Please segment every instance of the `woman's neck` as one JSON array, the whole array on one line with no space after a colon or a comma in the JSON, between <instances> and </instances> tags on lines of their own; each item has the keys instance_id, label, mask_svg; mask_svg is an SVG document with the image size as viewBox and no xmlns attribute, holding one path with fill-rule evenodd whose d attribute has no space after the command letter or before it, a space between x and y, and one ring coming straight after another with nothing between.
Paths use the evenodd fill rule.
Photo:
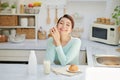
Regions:
<instances>
[{"instance_id":1,"label":"woman's neck","mask_svg":"<svg viewBox=\"0 0 120 80\"><path fill-rule=\"evenodd\" d=\"M61 36L60 41L62 46L66 45L69 41L71 38L71 36Z\"/></svg>"}]
</instances>

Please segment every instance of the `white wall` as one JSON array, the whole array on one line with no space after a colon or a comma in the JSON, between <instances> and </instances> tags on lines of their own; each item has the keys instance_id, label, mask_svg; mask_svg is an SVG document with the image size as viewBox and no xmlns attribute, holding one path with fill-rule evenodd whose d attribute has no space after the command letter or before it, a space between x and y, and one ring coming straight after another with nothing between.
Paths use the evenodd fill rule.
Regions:
<instances>
[{"instance_id":1,"label":"white wall","mask_svg":"<svg viewBox=\"0 0 120 80\"><path fill-rule=\"evenodd\" d=\"M120 4L120 0L111 0L101 1L97 2L97 0L95 1L83 1L71 2L67 2L67 3L65 7L66 7L66 12L71 15L73 15L77 13L77 15L78 13L81 18L82 16L82 19L75 23L79 23L78 24L74 26L76 27L80 27L84 28L84 31L82 35L82 38L84 38L88 39L89 33L89 28L91 24L95 21L97 17L111 17L112 12L114 8L117 4ZM36 1L42 1L42 5L43 4L41 7L39 16L38 20L39 18L39 25L38 27L42 26L44 29L48 31L51 27L55 26L54 22L55 12L55 5L58 5L58 17L60 17L64 14L63 11L64 5L61 5L66 3L65 0L16 0L20 3L18 4L26 4ZM51 5L50 6L50 13L51 23L50 25L46 25L47 11L47 4ZM1 0L4 1L9 1L11 4L13 1L17 1L15 0Z\"/></svg>"},{"instance_id":2,"label":"white wall","mask_svg":"<svg viewBox=\"0 0 120 80\"><path fill-rule=\"evenodd\" d=\"M74 26L77 27L83 27L84 29L84 31L82 35L82 38L88 39L89 35L89 28L91 24L95 21L97 17L107 17L111 18L111 15L115 6L119 4L120 4L120 1L118 0L113 0L99 1L95 0L97 1L82 1L72 2L68 2L66 6L67 12L67 13L72 15L77 13L78 14L80 15L78 16L84 17L78 22L81 24ZM46 12L46 8L44 5L41 9L40 16L41 16L40 21L41 24L40 25L44 27L46 29L48 29L54 26L55 25L53 21L54 21L54 16L55 14L54 7L51 8L50 15L52 21L50 25L46 25L46 16L47 16ZM60 7L58 12L59 17L63 15L63 7L64 6Z\"/></svg>"},{"instance_id":3,"label":"white wall","mask_svg":"<svg viewBox=\"0 0 120 80\"><path fill-rule=\"evenodd\" d=\"M83 2L79 1L81 2L68 2L66 6L66 12L71 15L73 15L77 13L78 14L80 15L78 16L84 17L78 22L81 24L74 26L77 27L83 27L84 29L84 33L82 34L82 38L88 38L89 32L88 34L89 30L90 24L94 23L92 22L95 21L96 17L105 17L106 3L107 2L91 2L81 1ZM46 25L46 16L47 18L46 10L46 6L42 6L41 8L40 17L40 25L44 27L45 29L49 29L55 25L54 22L54 16L55 14L54 7L51 7L50 12L51 21L52 21L50 25ZM63 15L63 7L60 7L58 13L58 15L59 17Z\"/></svg>"},{"instance_id":4,"label":"white wall","mask_svg":"<svg viewBox=\"0 0 120 80\"><path fill-rule=\"evenodd\" d=\"M69 3L68 8L68 13L73 14L76 12L81 16L83 16L83 23L81 23L82 25L78 27L84 27L84 33L82 34L82 38L88 38L89 33L87 32L89 32L89 28L92 23L93 23L94 20L95 22L95 18L98 17L104 17L105 15L105 11L106 3L104 2L73 2L75 3L71 2L73 3Z\"/></svg>"}]
</instances>

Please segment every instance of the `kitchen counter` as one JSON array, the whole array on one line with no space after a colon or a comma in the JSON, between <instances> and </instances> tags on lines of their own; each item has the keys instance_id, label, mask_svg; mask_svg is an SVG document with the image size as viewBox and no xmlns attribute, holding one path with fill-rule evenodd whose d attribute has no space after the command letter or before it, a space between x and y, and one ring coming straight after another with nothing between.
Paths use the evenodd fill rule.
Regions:
<instances>
[{"instance_id":1,"label":"kitchen counter","mask_svg":"<svg viewBox=\"0 0 120 80\"><path fill-rule=\"evenodd\" d=\"M100 55L98 54L103 55L116 55L120 56L120 51L119 53L116 49L120 48L120 46L113 46L101 43L95 42L90 42L89 44L89 41L86 48L87 52L87 57L88 65L90 66L94 66L93 54L94 55L95 54Z\"/></svg>"},{"instance_id":2,"label":"kitchen counter","mask_svg":"<svg viewBox=\"0 0 120 80\"><path fill-rule=\"evenodd\" d=\"M10 42L0 43L0 49L3 49L1 50L6 49L15 49L13 50L17 49L22 50L20 49L24 50L29 49L27 50L31 49L35 50L39 49L37 50L42 49L46 49L46 44L47 40L25 40L25 41L18 43L14 43Z\"/></svg>"},{"instance_id":3,"label":"kitchen counter","mask_svg":"<svg viewBox=\"0 0 120 80\"><path fill-rule=\"evenodd\" d=\"M48 75L44 74L44 70L43 65L38 65L37 72L38 70L37 75L28 75L27 70L28 65L26 64L0 64L0 74L1 72L0 77L2 80L59 80L57 79L62 80L86 80L84 79L85 77L85 71L87 67L88 66L82 65L80 66L79 64L79 67L82 72L82 73L72 76L68 76L64 75L56 74L51 71L50 75L49 73ZM56 67L61 67L58 65L52 65L53 68L53 66Z\"/></svg>"},{"instance_id":4,"label":"kitchen counter","mask_svg":"<svg viewBox=\"0 0 120 80\"><path fill-rule=\"evenodd\" d=\"M30 49L37 50L46 49L47 41L48 40L25 40L25 41L17 43L8 42L2 43L0 43L0 48L1 50L6 49L12 49L17 50L15 49L23 50L27 50L25 49L30 50L28 49L32 50ZM92 43L90 41L85 39L81 39L82 44L81 45L81 50L85 50L87 45L87 44Z\"/></svg>"},{"instance_id":5,"label":"kitchen counter","mask_svg":"<svg viewBox=\"0 0 120 80\"><path fill-rule=\"evenodd\" d=\"M22 48L22 50L26 49L24 50L29 49L27 50L31 49L38 50L42 49L46 49L47 41L48 40L25 40L24 42L16 43L9 42L1 43L0 44L0 48L1 50L6 49L15 49L13 50L17 49L21 50ZM94 45L92 44L96 45L100 45L100 43L96 44L98 42L93 42L85 39L81 39L82 44L81 45L81 50L86 50L86 47L89 45Z\"/></svg>"},{"instance_id":6,"label":"kitchen counter","mask_svg":"<svg viewBox=\"0 0 120 80\"><path fill-rule=\"evenodd\" d=\"M82 42L81 47L81 51L85 51L86 49L87 53L87 62L89 66L94 66L94 63L92 55L95 54L109 54L120 55L120 52L117 52L116 49L118 49L120 46L113 46L101 43L90 41L85 39L81 39ZM9 42L5 43L0 43L0 50L6 50L4 51L9 50L7 51L12 50L28 50L28 51L32 49L33 50L45 50L46 48L47 43L46 45L47 41L48 40L25 40L24 42L18 43L13 43ZM40 54L38 55L42 55L44 54ZM81 57L80 61L82 58L84 57ZM21 52L24 53L26 52ZM82 54L80 55L82 56ZM27 60L26 58L25 60Z\"/></svg>"}]
</instances>

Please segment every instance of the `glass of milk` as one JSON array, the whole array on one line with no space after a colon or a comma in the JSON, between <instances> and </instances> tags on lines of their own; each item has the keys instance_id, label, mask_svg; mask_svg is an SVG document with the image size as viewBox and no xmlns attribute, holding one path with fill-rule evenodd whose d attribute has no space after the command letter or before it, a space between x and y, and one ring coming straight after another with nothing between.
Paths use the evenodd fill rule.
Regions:
<instances>
[{"instance_id":1,"label":"glass of milk","mask_svg":"<svg viewBox=\"0 0 120 80\"><path fill-rule=\"evenodd\" d=\"M45 74L49 74L51 70L50 69L50 61L48 60L44 60L43 62L44 68L44 72Z\"/></svg>"}]
</instances>

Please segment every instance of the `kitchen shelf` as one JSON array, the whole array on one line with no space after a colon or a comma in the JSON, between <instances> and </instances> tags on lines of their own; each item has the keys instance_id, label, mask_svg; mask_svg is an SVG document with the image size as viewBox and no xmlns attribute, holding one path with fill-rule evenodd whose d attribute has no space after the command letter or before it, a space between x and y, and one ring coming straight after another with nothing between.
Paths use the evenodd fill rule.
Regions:
<instances>
[{"instance_id":1,"label":"kitchen shelf","mask_svg":"<svg viewBox=\"0 0 120 80\"><path fill-rule=\"evenodd\" d=\"M0 28L35 28L35 26L26 26L28 27L22 26L0 26Z\"/></svg>"},{"instance_id":2,"label":"kitchen shelf","mask_svg":"<svg viewBox=\"0 0 120 80\"><path fill-rule=\"evenodd\" d=\"M21 34L24 33L27 34L26 36L27 36L27 39L34 39L37 40L38 39L38 35L37 34L38 34L37 26L38 27L38 14L17 14L17 13L16 14L9 14L9 13L0 13L1 19L5 19L3 21L1 20L1 22L0 22L0 29L5 30L7 29L7 30L14 29L18 30L19 29L19 31L22 31L18 33L21 33ZM23 25L23 24L21 24L21 19L26 18L28 21L27 21L27 25ZM15 19L14 19L14 17L12 17L12 16L17 16L17 18L15 17ZM11 22L11 23L8 21L15 20ZM8 23L4 23L5 21L7 21ZM35 22L32 25L31 22ZM11 16L13 19L11 19ZM31 18L32 18L32 21L31 21ZM4 16L6 16L5 18ZM6 20L9 19L9 20ZM14 21L16 21L14 22ZM20 29L22 29L20 30ZM33 36L35 36L33 37ZM23 22L23 21L22 21ZM31 38L30 37L31 37Z\"/></svg>"},{"instance_id":3,"label":"kitchen shelf","mask_svg":"<svg viewBox=\"0 0 120 80\"><path fill-rule=\"evenodd\" d=\"M0 15L15 15L26 16L34 16L38 14L21 14L15 13L17 14L5 13L0 13Z\"/></svg>"},{"instance_id":4,"label":"kitchen shelf","mask_svg":"<svg viewBox=\"0 0 120 80\"><path fill-rule=\"evenodd\" d=\"M101 1L99 2L104 1L108 1L106 0L66 0L70 2L72 1L76 2L74 1Z\"/></svg>"}]
</instances>

